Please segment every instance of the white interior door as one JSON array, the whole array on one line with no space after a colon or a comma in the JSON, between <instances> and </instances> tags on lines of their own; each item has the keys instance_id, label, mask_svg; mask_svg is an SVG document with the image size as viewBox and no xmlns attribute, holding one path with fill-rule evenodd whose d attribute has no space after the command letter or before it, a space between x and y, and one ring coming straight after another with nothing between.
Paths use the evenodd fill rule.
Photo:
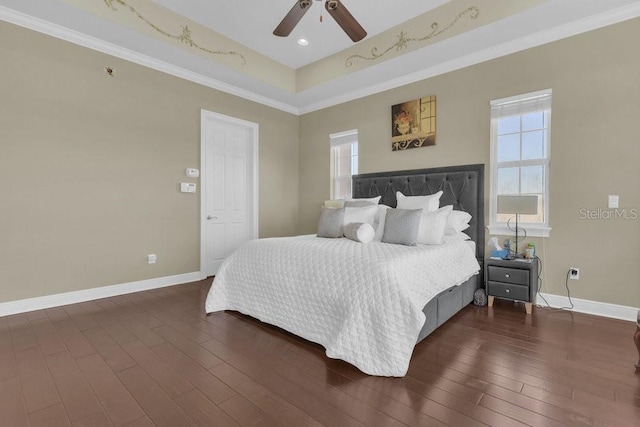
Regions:
<instances>
[{"instance_id":1,"label":"white interior door","mask_svg":"<svg viewBox=\"0 0 640 427\"><path fill-rule=\"evenodd\" d=\"M216 275L220 265L234 250L247 241L258 237L257 226L257 124L251 123L205 111L202 114L203 139L202 178L202 251L201 268L206 276Z\"/></svg>"}]
</instances>

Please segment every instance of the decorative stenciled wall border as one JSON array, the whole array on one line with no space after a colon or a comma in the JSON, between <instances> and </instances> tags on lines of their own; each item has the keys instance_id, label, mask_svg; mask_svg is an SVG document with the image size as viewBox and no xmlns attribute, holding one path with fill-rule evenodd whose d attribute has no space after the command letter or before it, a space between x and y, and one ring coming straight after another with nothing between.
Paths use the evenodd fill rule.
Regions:
<instances>
[{"instance_id":1,"label":"decorative stenciled wall border","mask_svg":"<svg viewBox=\"0 0 640 427\"><path fill-rule=\"evenodd\" d=\"M373 47L369 56L355 54L348 57L345 61L345 67L351 67L353 64L353 60L358 59L366 61L374 61L381 58L393 50L398 52L408 48L409 43L426 41L438 36L446 32L452 27L457 24L459 20L468 15L470 19L477 19L480 13L480 9L475 6L471 6L462 11L445 27L440 30L440 24L434 21L431 25L431 32L422 37L407 37L406 33L402 30L397 36L398 40L396 42L381 53L378 53L378 47Z\"/></svg>"},{"instance_id":2,"label":"decorative stenciled wall border","mask_svg":"<svg viewBox=\"0 0 640 427\"><path fill-rule=\"evenodd\" d=\"M187 25L182 25L182 32L178 35L172 34L164 30L146 18L136 9L124 0L104 0L105 6L114 11L118 11L118 5L121 6L136 16L151 28L160 34L212 55L238 56L243 66L247 63L246 58L240 53L232 51L213 50L200 45L192 39L191 31Z\"/></svg>"}]
</instances>

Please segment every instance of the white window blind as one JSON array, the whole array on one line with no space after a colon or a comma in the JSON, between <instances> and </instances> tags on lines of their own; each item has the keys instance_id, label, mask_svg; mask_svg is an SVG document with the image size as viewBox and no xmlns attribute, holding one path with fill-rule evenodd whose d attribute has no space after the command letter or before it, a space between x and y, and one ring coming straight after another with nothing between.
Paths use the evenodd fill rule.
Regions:
<instances>
[{"instance_id":1,"label":"white window blind","mask_svg":"<svg viewBox=\"0 0 640 427\"><path fill-rule=\"evenodd\" d=\"M351 198L352 192L352 175L358 174L358 133L356 129L351 131L338 133L330 135L331 159L331 199L346 199Z\"/></svg>"},{"instance_id":2,"label":"white window blind","mask_svg":"<svg viewBox=\"0 0 640 427\"><path fill-rule=\"evenodd\" d=\"M550 89L542 91L491 101L491 179L490 224L489 229L491 234L512 234L507 225L510 216L497 214L497 195L533 195L538 197L538 213L534 215L520 215L520 221L526 228L528 234L534 236L549 236L549 175L550 153L550 126L552 93Z\"/></svg>"},{"instance_id":3,"label":"white window blind","mask_svg":"<svg viewBox=\"0 0 640 427\"><path fill-rule=\"evenodd\" d=\"M523 95L523 98L517 97L512 97L491 101L491 113L492 119L497 118L501 118L511 116L522 115L551 109L551 90L547 91L543 91L525 95Z\"/></svg>"}]
</instances>

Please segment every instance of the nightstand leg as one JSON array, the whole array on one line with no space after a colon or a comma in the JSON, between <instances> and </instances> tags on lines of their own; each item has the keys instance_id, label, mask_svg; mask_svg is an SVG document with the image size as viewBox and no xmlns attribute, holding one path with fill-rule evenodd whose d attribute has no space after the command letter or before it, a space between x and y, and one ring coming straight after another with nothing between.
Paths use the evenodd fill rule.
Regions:
<instances>
[{"instance_id":1,"label":"nightstand leg","mask_svg":"<svg viewBox=\"0 0 640 427\"><path fill-rule=\"evenodd\" d=\"M494 296L488 296L488 306L491 307L493 306L494 300Z\"/></svg>"},{"instance_id":2,"label":"nightstand leg","mask_svg":"<svg viewBox=\"0 0 640 427\"><path fill-rule=\"evenodd\" d=\"M525 309L527 314L532 314L532 303L528 302L526 303L525 304Z\"/></svg>"}]
</instances>

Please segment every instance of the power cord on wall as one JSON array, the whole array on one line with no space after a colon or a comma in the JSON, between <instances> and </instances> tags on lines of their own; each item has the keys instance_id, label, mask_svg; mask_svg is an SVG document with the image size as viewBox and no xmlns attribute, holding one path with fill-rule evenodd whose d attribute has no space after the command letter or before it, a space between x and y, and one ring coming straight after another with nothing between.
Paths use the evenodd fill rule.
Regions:
<instances>
[{"instance_id":1,"label":"power cord on wall","mask_svg":"<svg viewBox=\"0 0 640 427\"><path fill-rule=\"evenodd\" d=\"M555 310L571 310L574 308L574 304L572 301L570 293L570 289L568 285L568 281L572 270L568 270L565 281L565 285L567 292L567 296L570 303L570 307L563 307L557 308L551 307L548 302L541 293L543 284L542 277L543 265L542 260L539 256L535 256L539 264L538 277L538 294L545 303L548 309Z\"/></svg>"}]
</instances>

